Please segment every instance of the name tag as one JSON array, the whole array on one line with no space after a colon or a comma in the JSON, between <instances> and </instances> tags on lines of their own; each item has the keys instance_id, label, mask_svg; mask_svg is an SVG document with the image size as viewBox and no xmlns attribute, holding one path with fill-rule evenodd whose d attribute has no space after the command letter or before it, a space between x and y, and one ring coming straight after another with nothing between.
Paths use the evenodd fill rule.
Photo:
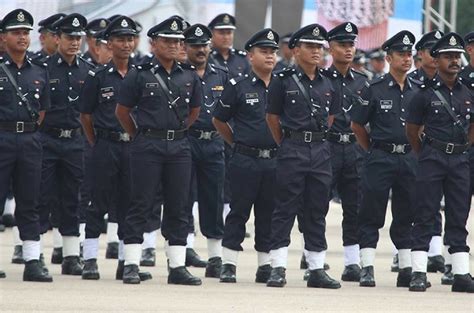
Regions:
<instances>
[{"instance_id":1,"label":"name tag","mask_svg":"<svg viewBox=\"0 0 474 313\"><path fill-rule=\"evenodd\" d=\"M6 77L0 77L0 82L8 82L8 78Z\"/></svg>"},{"instance_id":2,"label":"name tag","mask_svg":"<svg viewBox=\"0 0 474 313\"><path fill-rule=\"evenodd\" d=\"M146 83L145 87L148 88L158 88L159 86L159 84L157 83Z\"/></svg>"},{"instance_id":3,"label":"name tag","mask_svg":"<svg viewBox=\"0 0 474 313\"><path fill-rule=\"evenodd\" d=\"M431 106L434 107L442 106L443 105L442 101L431 101Z\"/></svg>"},{"instance_id":4,"label":"name tag","mask_svg":"<svg viewBox=\"0 0 474 313\"><path fill-rule=\"evenodd\" d=\"M383 110L388 110L392 109L393 104L392 101L393 100L380 100L380 108Z\"/></svg>"},{"instance_id":5,"label":"name tag","mask_svg":"<svg viewBox=\"0 0 474 313\"><path fill-rule=\"evenodd\" d=\"M290 90L286 91L286 94L289 95L299 95L299 90Z\"/></svg>"},{"instance_id":6,"label":"name tag","mask_svg":"<svg viewBox=\"0 0 474 313\"><path fill-rule=\"evenodd\" d=\"M254 98L258 98L258 93L246 93L245 95L246 99ZM258 102L258 99L257 100Z\"/></svg>"},{"instance_id":7,"label":"name tag","mask_svg":"<svg viewBox=\"0 0 474 313\"><path fill-rule=\"evenodd\" d=\"M56 84L60 82L60 80L58 79L50 79L49 83L52 84Z\"/></svg>"},{"instance_id":8,"label":"name tag","mask_svg":"<svg viewBox=\"0 0 474 313\"><path fill-rule=\"evenodd\" d=\"M255 99L246 99L246 103L251 105L255 105L254 104L259 102L259 99L257 98L253 98Z\"/></svg>"},{"instance_id":9,"label":"name tag","mask_svg":"<svg viewBox=\"0 0 474 313\"><path fill-rule=\"evenodd\" d=\"M112 87L103 87L105 88L101 88L101 97L104 98L109 98L113 96L114 94L114 88Z\"/></svg>"}]
</instances>

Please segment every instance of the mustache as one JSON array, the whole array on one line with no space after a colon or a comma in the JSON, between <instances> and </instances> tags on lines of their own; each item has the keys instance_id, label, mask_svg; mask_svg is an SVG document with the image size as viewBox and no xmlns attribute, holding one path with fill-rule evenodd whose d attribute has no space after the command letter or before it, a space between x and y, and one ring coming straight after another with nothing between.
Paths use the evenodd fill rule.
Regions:
<instances>
[{"instance_id":1,"label":"mustache","mask_svg":"<svg viewBox=\"0 0 474 313\"><path fill-rule=\"evenodd\" d=\"M199 52L195 55L198 57L202 57L200 56L205 57L206 55L206 54L202 52Z\"/></svg>"}]
</instances>

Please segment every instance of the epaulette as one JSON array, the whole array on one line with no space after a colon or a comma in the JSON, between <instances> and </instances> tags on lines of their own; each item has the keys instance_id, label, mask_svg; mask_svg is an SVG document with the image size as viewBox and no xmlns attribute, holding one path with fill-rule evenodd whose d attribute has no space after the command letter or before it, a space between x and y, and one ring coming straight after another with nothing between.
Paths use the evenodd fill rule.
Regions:
<instances>
[{"instance_id":1,"label":"epaulette","mask_svg":"<svg viewBox=\"0 0 474 313\"><path fill-rule=\"evenodd\" d=\"M96 67L88 71L88 75L89 75L93 77L95 77L99 72L103 71L108 68L108 67L107 63L106 65L99 65Z\"/></svg>"},{"instance_id":2,"label":"epaulette","mask_svg":"<svg viewBox=\"0 0 474 313\"><path fill-rule=\"evenodd\" d=\"M352 72L358 75L360 75L366 78L368 78L368 75L365 73L360 71L353 68L350 68Z\"/></svg>"},{"instance_id":3,"label":"epaulette","mask_svg":"<svg viewBox=\"0 0 474 313\"><path fill-rule=\"evenodd\" d=\"M412 83L418 86L419 87L424 83L422 82L421 81L409 76L407 76L407 79Z\"/></svg>"},{"instance_id":4,"label":"epaulette","mask_svg":"<svg viewBox=\"0 0 474 313\"><path fill-rule=\"evenodd\" d=\"M432 78L434 79L430 79L425 81L420 85L419 84L420 89L426 89L430 87L437 86L435 85L439 82L435 79L437 78Z\"/></svg>"},{"instance_id":5,"label":"epaulette","mask_svg":"<svg viewBox=\"0 0 474 313\"><path fill-rule=\"evenodd\" d=\"M241 57L246 57L247 53L246 51L237 49L232 49L232 52L236 55L243 56Z\"/></svg>"},{"instance_id":6,"label":"epaulette","mask_svg":"<svg viewBox=\"0 0 474 313\"><path fill-rule=\"evenodd\" d=\"M46 68L48 67L48 65L46 61L48 60L43 58L30 59L31 58L27 59L33 64L37 65L41 67Z\"/></svg>"},{"instance_id":7,"label":"epaulette","mask_svg":"<svg viewBox=\"0 0 474 313\"><path fill-rule=\"evenodd\" d=\"M191 65L192 64L177 62L177 65L181 67L183 69L191 70L194 71L196 70L195 66Z\"/></svg>"},{"instance_id":8,"label":"epaulette","mask_svg":"<svg viewBox=\"0 0 474 313\"><path fill-rule=\"evenodd\" d=\"M137 70L148 70L152 68L153 67L153 63L144 63L136 66Z\"/></svg>"},{"instance_id":9,"label":"epaulette","mask_svg":"<svg viewBox=\"0 0 474 313\"><path fill-rule=\"evenodd\" d=\"M249 76L250 75L246 74L242 76L238 76L231 79L228 81L232 84L230 85L235 85L244 80L248 78Z\"/></svg>"},{"instance_id":10,"label":"epaulette","mask_svg":"<svg viewBox=\"0 0 474 313\"><path fill-rule=\"evenodd\" d=\"M80 55L78 55L79 59L88 65L92 68L96 68L96 65L84 58Z\"/></svg>"},{"instance_id":11,"label":"epaulette","mask_svg":"<svg viewBox=\"0 0 474 313\"><path fill-rule=\"evenodd\" d=\"M228 73L228 69L226 67L219 65L211 63L209 63L209 64L212 68L224 71L224 72Z\"/></svg>"},{"instance_id":12,"label":"epaulette","mask_svg":"<svg viewBox=\"0 0 474 313\"><path fill-rule=\"evenodd\" d=\"M384 81L386 78L385 74L384 76L383 74L382 76L375 78L369 82L370 85L374 85Z\"/></svg>"},{"instance_id":13,"label":"epaulette","mask_svg":"<svg viewBox=\"0 0 474 313\"><path fill-rule=\"evenodd\" d=\"M293 68L289 68L278 72L279 73L276 73L278 77L282 78L289 77L297 71Z\"/></svg>"}]
</instances>

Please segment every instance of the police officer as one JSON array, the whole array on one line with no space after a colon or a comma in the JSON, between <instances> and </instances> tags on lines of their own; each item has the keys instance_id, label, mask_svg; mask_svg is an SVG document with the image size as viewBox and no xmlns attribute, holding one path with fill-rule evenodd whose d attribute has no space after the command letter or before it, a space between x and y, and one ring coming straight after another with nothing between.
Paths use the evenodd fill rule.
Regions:
<instances>
[{"instance_id":1,"label":"police officer","mask_svg":"<svg viewBox=\"0 0 474 313\"><path fill-rule=\"evenodd\" d=\"M418 173L416 185L416 212L412 234L413 245L411 253L413 268L409 291L425 291L427 287L426 275L427 265L427 254L435 218L443 192L446 205L445 210L446 223L445 228L445 241L449 248L451 256L454 279L451 290L457 292L474 292L474 282L469 272L469 247L466 242L468 233L466 225L470 209L469 147L474 140L474 114L473 97L469 89L459 81L458 74L460 70L461 55L464 51L464 42L461 36L456 33L447 33L431 49L431 55L435 58L438 74L433 80L426 81L411 102L408 117L407 134L413 148L418 155ZM423 126L424 138L420 141L419 132Z\"/></svg>"},{"instance_id":2,"label":"police officer","mask_svg":"<svg viewBox=\"0 0 474 313\"><path fill-rule=\"evenodd\" d=\"M116 114L122 126L133 139L130 148L130 165L132 185L131 192L131 205L125 221L124 238L125 267L123 278L124 283L139 283L138 266L140 259L144 228L148 215L152 212L155 197L161 185L164 197L164 210L162 232L168 244L167 252L170 267L168 283L173 284L200 285L202 281L188 272L185 266L185 250L187 231L187 217L186 206L191 176L191 153L186 129L198 118L200 105L203 100L200 79L191 66L174 62L179 48L179 40L183 39L181 22L175 18L170 18L151 28L148 32L155 56L151 64L142 65L128 73L120 90ZM136 122L131 118L130 113L136 107Z\"/></svg>"},{"instance_id":3,"label":"police officer","mask_svg":"<svg viewBox=\"0 0 474 313\"><path fill-rule=\"evenodd\" d=\"M366 56L365 52L361 49L356 49L356 50L352 64L352 67L356 70L360 72L361 72L367 76L368 80L371 80L373 76L372 72L366 69Z\"/></svg>"},{"instance_id":4,"label":"police officer","mask_svg":"<svg viewBox=\"0 0 474 313\"><path fill-rule=\"evenodd\" d=\"M88 49L82 56L85 60L92 63L97 66L99 64L98 59L98 55L96 49L97 40L95 36L97 33L105 29L110 22L110 20L103 18L98 18L91 21L87 24L85 28L86 34L86 41Z\"/></svg>"},{"instance_id":5,"label":"police officer","mask_svg":"<svg viewBox=\"0 0 474 313\"><path fill-rule=\"evenodd\" d=\"M332 57L333 65L322 73L330 79L336 92L340 95L342 112L335 115L335 119L327 135L327 139L330 143L331 151L332 172L333 176L331 190L336 189L341 199L343 212L342 231L343 231L344 261L345 268L341 278L344 281L360 281L360 264L357 230L357 217L360 199L360 175L362 159L362 152L350 127L350 110L359 103L360 93L367 80L367 76L360 72L356 71L350 67L353 60L358 32L357 25L347 22L339 25L328 32L329 52Z\"/></svg>"},{"instance_id":6,"label":"police officer","mask_svg":"<svg viewBox=\"0 0 474 313\"><path fill-rule=\"evenodd\" d=\"M384 75L385 73L385 52L383 49L379 48L375 48L368 53L369 61L369 69L372 73L373 74L372 79L378 78Z\"/></svg>"},{"instance_id":7,"label":"police officer","mask_svg":"<svg viewBox=\"0 0 474 313\"><path fill-rule=\"evenodd\" d=\"M340 288L340 284L328 276L324 269L325 254L327 247L325 236L325 218L328 210L329 194L331 179L330 146L325 140L325 134L334 117L340 110L339 101L330 81L319 72L318 65L323 55L323 45L327 38L327 31L319 24L310 24L295 32L290 39L289 46L293 51L297 65L296 69L288 69L278 74L270 86L268 96L267 121L276 143L280 145L277 157L276 178L276 203L271 226L271 243L272 273L267 283L268 287L283 287L286 283L286 272L288 249L290 234L297 213L301 214L303 223L302 228L305 244L305 253L310 272L307 287Z\"/></svg>"},{"instance_id":8,"label":"police officer","mask_svg":"<svg viewBox=\"0 0 474 313\"><path fill-rule=\"evenodd\" d=\"M63 238L63 249L62 274L69 275L81 275L82 269L79 260L79 190L83 177L83 158L84 142L81 134L78 108L79 96L81 88L88 71L94 66L77 56L87 22L86 18L79 14L73 13L54 23L52 27L56 29L59 44L57 53L48 59L48 68L50 76L51 100L51 108L47 110L47 114L40 130L42 139L43 151L41 194L39 206L41 215L48 214L50 199L58 194L60 199L58 211L59 219L59 230Z\"/></svg>"},{"instance_id":9,"label":"police officer","mask_svg":"<svg viewBox=\"0 0 474 313\"><path fill-rule=\"evenodd\" d=\"M0 73L0 152L0 198L4 197L10 187L10 182L13 181L13 191L16 201L15 219L23 242L23 256L25 263L23 281L52 282L52 277L44 271L39 261L40 255L40 227L37 203L41 178L41 169L42 147L37 128L44 118L44 111L50 107L49 77L44 64L38 65L26 57L26 52L30 43L30 32L33 28L33 18L30 13L22 9L16 9L7 14L3 19L0 27L3 31L2 39L5 43L6 51L1 62Z\"/></svg>"},{"instance_id":10,"label":"police officer","mask_svg":"<svg viewBox=\"0 0 474 313\"><path fill-rule=\"evenodd\" d=\"M234 196L231 200L231 210L226 219L223 242L223 263L219 281L230 283L236 283L236 269L238 253L243 250L241 244L245 237L245 225L248 220L253 205L255 218L255 248L258 254L258 267L255 280L258 283L266 283L271 273L270 258L270 230L271 216L274 209L275 173L277 146L265 121L265 108L269 104L268 90L272 77L272 72L276 62L276 52L278 48L279 35L273 30L268 28L258 32L251 37L245 45L251 64L251 73L231 79L224 89L222 96L214 113L213 121L220 134L233 149L233 154L229 163L229 175L231 186L231 192ZM233 120L232 129L228 123L229 120Z\"/></svg>"},{"instance_id":11,"label":"police officer","mask_svg":"<svg viewBox=\"0 0 474 313\"><path fill-rule=\"evenodd\" d=\"M35 53L31 58L38 58L43 59L56 53L57 49L57 43L55 35L55 30L50 26L55 22L60 19L67 15L63 13L58 13L53 15L52 15L45 19L41 20L38 24L39 28L38 29L39 34L40 32L40 37L39 37L41 45L41 50Z\"/></svg>"},{"instance_id":12,"label":"police officer","mask_svg":"<svg viewBox=\"0 0 474 313\"><path fill-rule=\"evenodd\" d=\"M461 69L459 76L460 77L462 82L467 86L472 89L474 89L474 31L469 33L464 37L464 39L466 47L466 53L468 54L469 58L469 64Z\"/></svg>"},{"instance_id":13,"label":"police officer","mask_svg":"<svg viewBox=\"0 0 474 313\"><path fill-rule=\"evenodd\" d=\"M279 53L281 54L281 58L277 63L274 69L275 72L277 72L293 66L294 64L293 55L292 51L288 46L289 39L291 38L292 33L288 33L281 37Z\"/></svg>"},{"instance_id":14,"label":"police officer","mask_svg":"<svg viewBox=\"0 0 474 313\"><path fill-rule=\"evenodd\" d=\"M414 35L408 31L403 30L384 42L382 49L387 52L386 59L390 66L389 73L374 80L363 89L361 94L362 102L354 108L352 115L352 128L361 147L368 152L362 173L362 199L358 218L359 226L359 240L362 269L360 277L360 286L367 287L375 287L374 268L375 253L379 235L379 229L383 227L390 190L392 190L392 214L393 218L390 230L391 239L398 250L399 260L399 271L397 279L397 287L408 287L411 275L410 249L411 245L410 233L413 220L414 198L414 182L416 174L416 159L407 140L405 133L405 121L408 111L409 104L418 88L412 79L407 77L407 73L413 63L411 49L415 40ZM370 135L364 126L368 123L371 130Z\"/></svg>"},{"instance_id":15,"label":"police officer","mask_svg":"<svg viewBox=\"0 0 474 313\"><path fill-rule=\"evenodd\" d=\"M408 76L423 83L434 78L436 74L436 65L433 58L430 53L431 47L445 34L438 30L434 30L423 35L419 41L414 45L421 60L421 64L420 68L409 73ZM428 253L428 272L445 272L445 261L442 255L442 216L440 210L436 216L436 221L434 225L433 234L430 243L430 249Z\"/></svg>"},{"instance_id":16,"label":"police officer","mask_svg":"<svg viewBox=\"0 0 474 313\"><path fill-rule=\"evenodd\" d=\"M189 131L189 138L193 160L193 169L192 174L197 186L197 200L199 204L199 219L201 231L207 239L208 256L209 260L206 269L205 277L219 277L221 268L221 244L224 231L222 214L223 206L223 190L225 165L224 160L224 147L223 140L218 134L212 122L212 114L216 107L222 92L228 80L226 69L218 65L208 64L208 58L210 51L209 45L212 34L208 28L200 23L187 28L184 33L185 39L184 41L188 62L196 67L196 71L201 80L204 97L198 119L191 127ZM188 202L189 232L194 234L193 203L192 191Z\"/></svg>"}]
</instances>

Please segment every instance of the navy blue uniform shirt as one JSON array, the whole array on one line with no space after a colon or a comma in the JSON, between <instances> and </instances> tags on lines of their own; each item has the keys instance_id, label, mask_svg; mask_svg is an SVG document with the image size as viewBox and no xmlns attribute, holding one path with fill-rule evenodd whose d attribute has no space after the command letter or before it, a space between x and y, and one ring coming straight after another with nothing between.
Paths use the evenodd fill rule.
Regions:
<instances>
[{"instance_id":1,"label":"navy blue uniform shirt","mask_svg":"<svg viewBox=\"0 0 474 313\"><path fill-rule=\"evenodd\" d=\"M265 117L265 111L268 104L268 90L263 81L252 72L241 77L231 79L225 87L218 105L214 111L214 117L223 122L227 122L232 119L233 123L233 134L234 142L253 147L260 148L269 148L276 147L276 144L267 125Z\"/></svg>"},{"instance_id":2,"label":"navy blue uniform shirt","mask_svg":"<svg viewBox=\"0 0 474 313\"><path fill-rule=\"evenodd\" d=\"M170 74L161 66L158 60L154 58L151 63L140 65L130 71L125 78L120 89L119 94L118 103L130 108L136 108L136 121L140 129L177 130L186 128L179 120L186 121L189 114L189 107L200 107L203 100L201 82L193 67L186 64L174 63ZM161 88L155 75L155 73L159 74L162 79L166 84L171 93L171 97L175 103L175 110L169 104L169 100Z\"/></svg>"},{"instance_id":3,"label":"navy blue uniform shirt","mask_svg":"<svg viewBox=\"0 0 474 313\"><path fill-rule=\"evenodd\" d=\"M279 73L272 82L269 88L269 104L267 108L267 113L279 115L282 127L295 131L324 131L328 129L327 116L341 112L339 96L335 92L329 79L321 74L322 70L318 70L315 77L312 81L298 66L294 69L289 69ZM312 109L295 82L292 75L295 74L306 90L310 98ZM318 113L312 111L316 109Z\"/></svg>"},{"instance_id":4,"label":"navy blue uniform shirt","mask_svg":"<svg viewBox=\"0 0 474 313\"><path fill-rule=\"evenodd\" d=\"M49 82L51 93L51 106L46 113L43 125L56 128L69 129L77 128L81 127L78 108L79 102L79 98L82 86L89 70L93 69L93 66L89 63L77 56L70 66L58 52L48 59Z\"/></svg>"},{"instance_id":5,"label":"navy blue uniform shirt","mask_svg":"<svg viewBox=\"0 0 474 313\"><path fill-rule=\"evenodd\" d=\"M372 141L378 141L397 144L408 144L405 128L409 105L413 97L418 90L418 86L415 81L407 77L402 92L400 87L393 77L389 73L373 80L363 88L361 95L363 102L353 109L352 117L352 121L362 125L369 124L371 129L370 136Z\"/></svg>"},{"instance_id":6,"label":"navy blue uniform shirt","mask_svg":"<svg viewBox=\"0 0 474 313\"><path fill-rule=\"evenodd\" d=\"M438 76L422 85L420 90L415 96L411 102L407 122L418 125L424 125L424 133L428 136L445 142L465 144L464 136L467 132L470 124L474 122L473 105L472 106L473 99L472 92L458 80L452 90L447 87ZM455 113L458 118L463 124L464 134L459 127L454 125L454 122L440 100L433 91L433 89L439 90Z\"/></svg>"},{"instance_id":7,"label":"navy blue uniform shirt","mask_svg":"<svg viewBox=\"0 0 474 313\"><path fill-rule=\"evenodd\" d=\"M229 49L229 56L227 60L225 60L220 53L216 50L212 50L209 59L209 63L219 65L227 69L229 73L229 78L232 78L245 75L250 73L251 69L250 64L246 57L246 52L244 51L233 49Z\"/></svg>"},{"instance_id":8,"label":"navy blue uniform shirt","mask_svg":"<svg viewBox=\"0 0 474 313\"><path fill-rule=\"evenodd\" d=\"M6 52L0 60L0 63L4 63L12 75L16 80L18 86L29 102L32 109L37 112L47 110L50 106L49 76L47 71L46 64L36 64L33 60L26 58L20 70ZM12 85L4 71L0 68L0 121L20 121L31 122L32 118L26 106L17 95L16 91Z\"/></svg>"}]
</instances>

